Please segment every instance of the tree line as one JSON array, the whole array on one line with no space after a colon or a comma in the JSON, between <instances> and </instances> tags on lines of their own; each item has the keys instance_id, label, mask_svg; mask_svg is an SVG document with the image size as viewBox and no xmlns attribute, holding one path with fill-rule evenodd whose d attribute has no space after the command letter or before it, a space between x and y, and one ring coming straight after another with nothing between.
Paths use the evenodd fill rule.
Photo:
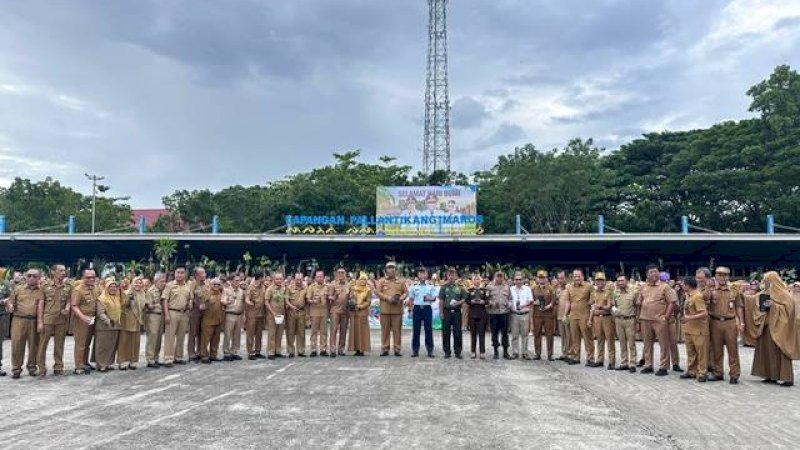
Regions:
<instances>
[{"instance_id":1,"label":"tree line","mask_svg":"<svg viewBox=\"0 0 800 450\"><path fill-rule=\"evenodd\" d=\"M783 64L766 79L747 90L755 118L720 123L705 129L671 132L648 133L613 152L597 147L591 139L574 139L561 149L542 150L529 143L499 157L491 169L470 174L437 172L426 176L386 155L376 163L362 162L359 149L335 154L332 164L261 185L229 187L215 192L208 190L180 190L162 198L170 214L149 227L151 231L169 231L209 226L212 215L219 215L221 232L260 233L281 228L286 214L333 215L374 215L376 186L388 185L478 184L478 211L485 216L485 233L514 233L516 213L521 215L523 228L532 233L594 232L598 215L602 213L610 226L629 232L679 232L681 215L687 215L694 225L723 232L764 232L765 215L773 214L777 223L800 228L800 74ZM38 182L17 178L10 187L0 189L0 214L6 214L10 232L65 223L69 215L78 215L78 231L88 231L92 200L50 179ZM130 227L130 208L124 199L100 196L97 205L97 230Z\"/></svg>"}]
</instances>

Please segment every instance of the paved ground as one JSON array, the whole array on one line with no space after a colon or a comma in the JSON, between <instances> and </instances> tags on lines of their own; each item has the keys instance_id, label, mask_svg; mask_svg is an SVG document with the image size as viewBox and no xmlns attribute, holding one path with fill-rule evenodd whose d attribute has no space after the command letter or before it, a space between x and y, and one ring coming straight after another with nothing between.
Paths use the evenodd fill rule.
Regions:
<instances>
[{"instance_id":1,"label":"paved ground","mask_svg":"<svg viewBox=\"0 0 800 450\"><path fill-rule=\"evenodd\" d=\"M370 356L363 358L259 360L131 371L36 380L25 376L20 380L0 379L0 447L15 449L42 448L268 448L434 448L719 448L797 448L800 437L800 394L797 388L781 388L744 376L740 386L679 380L676 374L661 378L545 362L456 360L409 358L407 334L404 358ZM749 373L752 349L742 349L744 373ZM4 342L4 368L8 370L8 341ZM71 364L72 341L68 338L67 362ZM373 332L373 345L380 340Z\"/></svg>"}]
</instances>

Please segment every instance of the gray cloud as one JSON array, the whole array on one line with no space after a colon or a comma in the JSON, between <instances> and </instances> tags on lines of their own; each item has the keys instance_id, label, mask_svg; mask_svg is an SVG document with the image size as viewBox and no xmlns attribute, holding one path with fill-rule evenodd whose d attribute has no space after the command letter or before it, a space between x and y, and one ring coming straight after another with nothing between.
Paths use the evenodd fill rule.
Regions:
<instances>
[{"instance_id":1,"label":"gray cloud","mask_svg":"<svg viewBox=\"0 0 800 450\"><path fill-rule=\"evenodd\" d=\"M485 105L472 97L463 97L453 101L451 112L451 126L455 129L465 129L479 127L485 119L489 118L490 114Z\"/></svg>"}]
</instances>

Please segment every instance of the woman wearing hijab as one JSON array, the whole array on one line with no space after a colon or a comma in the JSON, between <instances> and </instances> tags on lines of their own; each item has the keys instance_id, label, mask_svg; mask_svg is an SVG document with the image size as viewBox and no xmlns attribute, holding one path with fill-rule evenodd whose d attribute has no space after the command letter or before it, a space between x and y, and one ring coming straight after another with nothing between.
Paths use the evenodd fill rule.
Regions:
<instances>
[{"instance_id":1,"label":"woman wearing hijab","mask_svg":"<svg viewBox=\"0 0 800 450\"><path fill-rule=\"evenodd\" d=\"M120 324L118 354L117 360L119 365L119 370L136 369L139 357L140 339L140 328L142 324L142 315L141 310L146 301L146 295L142 278L138 277L133 280L131 289L123 294L122 298Z\"/></svg>"},{"instance_id":2,"label":"woman wearing hijab","mask_svg":"<svg viewBox=\"0 0 800 450\"><path fill-rule=\"evenodd\" d=\"M105 281L103 293L99 296L97 306L99 320L96 322L95 331L95 360L98 372L107 372L114 363L119 334L121 314L122 310L119 283L113 279L109 279Z\"/></svg>"},{"instance_id":3,"label":"woman wearing hijab","mask_svg":"<svg viewBox=\"0 0 800 450\"><path fill-rule=\"evenodd\" d=\"M352 319L350 323L348 350L355 351L355 356L364 356L365 352L371 352L370 334L368 318L371 298L373 291L371 287L366 273L362 272L351 290L351 299L349 300L348 309L351 309Z\"/></svg>"},{"instance_id":4,"label":"woman wearing hijab","mask_svg":"<svg viewBox=\"0 0 800 450\"><path fill-rule=\"evenodd\" d=\"M796 318L796 308L792 293L777 272L772 271L763 275L764 289L759 295L745 295L745 341L755 342L755 351L751 374L763 378L766 383L777 383L787 388L794 384L792 360L800 359L800 325ZM766 293L770 298L762 303L759 297Z\"/></svg>"}]
</instances>

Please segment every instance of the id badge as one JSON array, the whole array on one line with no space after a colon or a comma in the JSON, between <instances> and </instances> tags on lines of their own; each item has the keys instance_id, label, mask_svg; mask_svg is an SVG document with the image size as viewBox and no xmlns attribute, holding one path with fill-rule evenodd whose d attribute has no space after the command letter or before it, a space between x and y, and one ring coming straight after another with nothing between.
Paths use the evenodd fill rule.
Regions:
<instances>
[{"instance_id":1,"label":"id badge","mask_svg":"<svg viewBox=\"0 0 800 450\"><path fill-rule=\"evenodd\" d=\"M733 301L729 301L729 309L734 309L734 303Z\"/></svg>"}]
</instances>

